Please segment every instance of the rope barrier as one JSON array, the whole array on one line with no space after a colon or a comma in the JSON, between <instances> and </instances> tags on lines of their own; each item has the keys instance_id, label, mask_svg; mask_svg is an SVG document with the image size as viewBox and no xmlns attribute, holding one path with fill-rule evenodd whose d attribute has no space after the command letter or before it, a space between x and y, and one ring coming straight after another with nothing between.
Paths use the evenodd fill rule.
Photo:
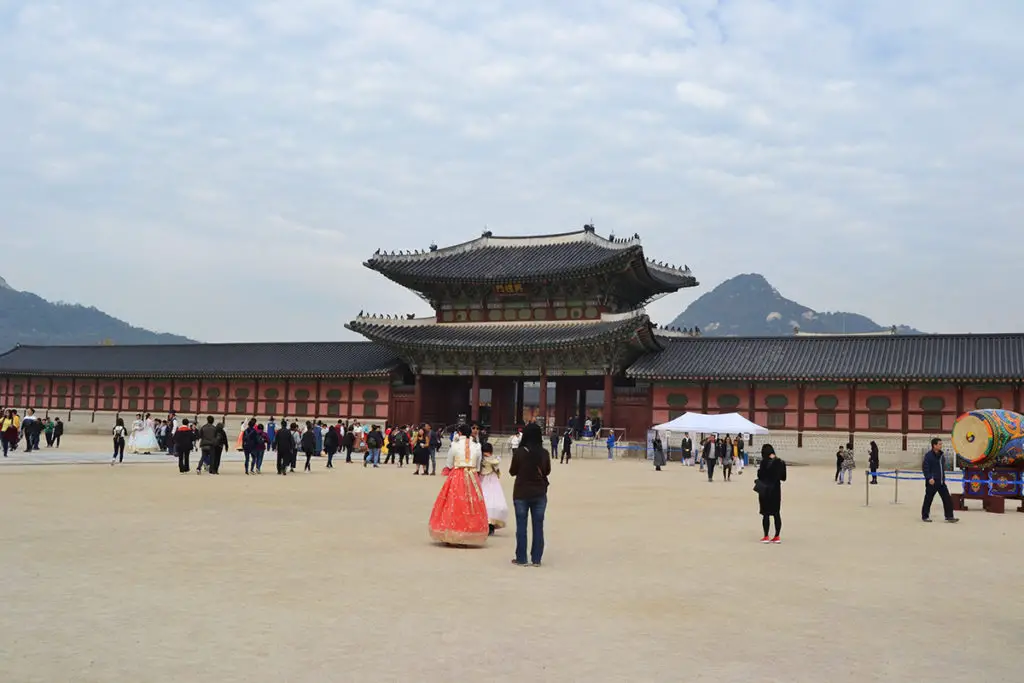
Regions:
<instances>
[{"instance_id":1,"label":"rope barrier","mask_svg":"<svg viewBox=\"0 0 1024 683\"><path fill-rule=\"evenodd\" d=\"M978 484L983 484L1011 485L1021 486L1020 480L965 479L960 475L952 475L945 478L946 483L966 483L971 485ZM925 476L916 474L909 475L905 472L900 472L895 471L879 471L874 473L868 472L869 476L891 479L895 479L907 481L925 481Z\"/></svg>"}]
</instances>

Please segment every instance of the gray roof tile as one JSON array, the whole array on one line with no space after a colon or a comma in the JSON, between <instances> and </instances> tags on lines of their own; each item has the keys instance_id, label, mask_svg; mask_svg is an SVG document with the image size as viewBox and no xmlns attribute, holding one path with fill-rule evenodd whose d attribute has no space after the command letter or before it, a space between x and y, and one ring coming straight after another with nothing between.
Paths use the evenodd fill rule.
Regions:
<instances>
[{"instance_id":1,"label":"gray roof tile","mask_svg":"<svg viewBox=\"0 0 1024 683\"><path fill-rule=\"evenodd\" d=\"M402 363L388 348L369 342L354 342L243 343L207 344L106 346L19 346L0 356L0 373L47 373L68 376L108 375L113 376L190 377L333 376L349 377L387 375Z\"/></svg>"},{"instance_id":2,"label":"gray roof tile","mask_svg":"<svg viewBox=\"0 0 1024 683\"><path fill-rule=\"evenodd\" d=\"M1021 381L1024 377L1024 334L981 334L977 335L925 335L735 338L660 338L665 351L640 358L627 371L628 376L640 379L775 380L976 381Z\"/></svg>"}]
</instances>

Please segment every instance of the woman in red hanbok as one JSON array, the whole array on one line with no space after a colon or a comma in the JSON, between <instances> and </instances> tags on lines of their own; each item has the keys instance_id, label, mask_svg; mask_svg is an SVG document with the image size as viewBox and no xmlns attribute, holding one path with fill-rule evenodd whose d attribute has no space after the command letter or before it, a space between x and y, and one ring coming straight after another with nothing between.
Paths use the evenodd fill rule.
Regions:
<instances>
[{"instance_id":1,"label":"woman in red hanbok","mask_svg":"<svg viewBox=\"0 0 1024 683\"><path fill-rule=\"evenodd\" d=\"M436 500L429 521L430 536L435 541L451 545L472 546L482 546L486 544L489 532L489 522L487 509L480 484L478 472L482 456L480 444L472 439L468 425L461 425L449 449L446 467L443 472L446 479Z\"/></svg>"}]
</instances>

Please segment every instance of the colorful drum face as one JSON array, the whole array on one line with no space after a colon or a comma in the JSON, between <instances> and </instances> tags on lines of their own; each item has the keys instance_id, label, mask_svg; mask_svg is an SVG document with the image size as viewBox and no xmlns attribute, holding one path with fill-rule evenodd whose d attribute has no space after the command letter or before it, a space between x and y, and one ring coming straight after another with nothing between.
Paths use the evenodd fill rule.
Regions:
<instances>
[{"instance_id":1,"label":"colorful drum face","mask_svg":"<svg viewBox=\"0 0 1024 683\"><path fill-rule=\"evenodd\" d=\"M995 409L983 409L969 412L959 417L952 429L952 443L956 454L974 466L990 466L994 464L993 460L1003 453L1007 447L1019 447L1024 436L1024 416L1010 411Z\"/></svg>"}]
</instances>

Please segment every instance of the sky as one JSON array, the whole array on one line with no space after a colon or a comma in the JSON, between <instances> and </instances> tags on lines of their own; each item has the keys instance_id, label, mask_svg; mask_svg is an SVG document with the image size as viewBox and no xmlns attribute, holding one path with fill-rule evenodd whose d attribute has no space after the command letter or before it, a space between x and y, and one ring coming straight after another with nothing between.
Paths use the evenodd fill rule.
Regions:
<instances>
[{"instance_id":1,"label":"sky","mask_svg":"<svg viewBox=\"0 0 1024 683\"><path fill-rule=\"evenodd\" d=\"M1021 278L1024 164L1024 4L1018 0L805 0L597 0L456 2L452 0L220 0L51 2L0 0L0 233L7 246L0 273L13 287L54 299L96 306L133 324L207 341L352 339L344 324L361 311L428 314L423 301L361 265L377 249L418 249L467 241L482 234L543 234L576 230L590 221L600 234L640 235L650 257L692 268L702 286L657 300L647 310L666 324L695 298L736 273L760 272L785 296L817 310L847 310L932 332L1024 332L1014 284Z\"/></svg>"}]
</instances>

